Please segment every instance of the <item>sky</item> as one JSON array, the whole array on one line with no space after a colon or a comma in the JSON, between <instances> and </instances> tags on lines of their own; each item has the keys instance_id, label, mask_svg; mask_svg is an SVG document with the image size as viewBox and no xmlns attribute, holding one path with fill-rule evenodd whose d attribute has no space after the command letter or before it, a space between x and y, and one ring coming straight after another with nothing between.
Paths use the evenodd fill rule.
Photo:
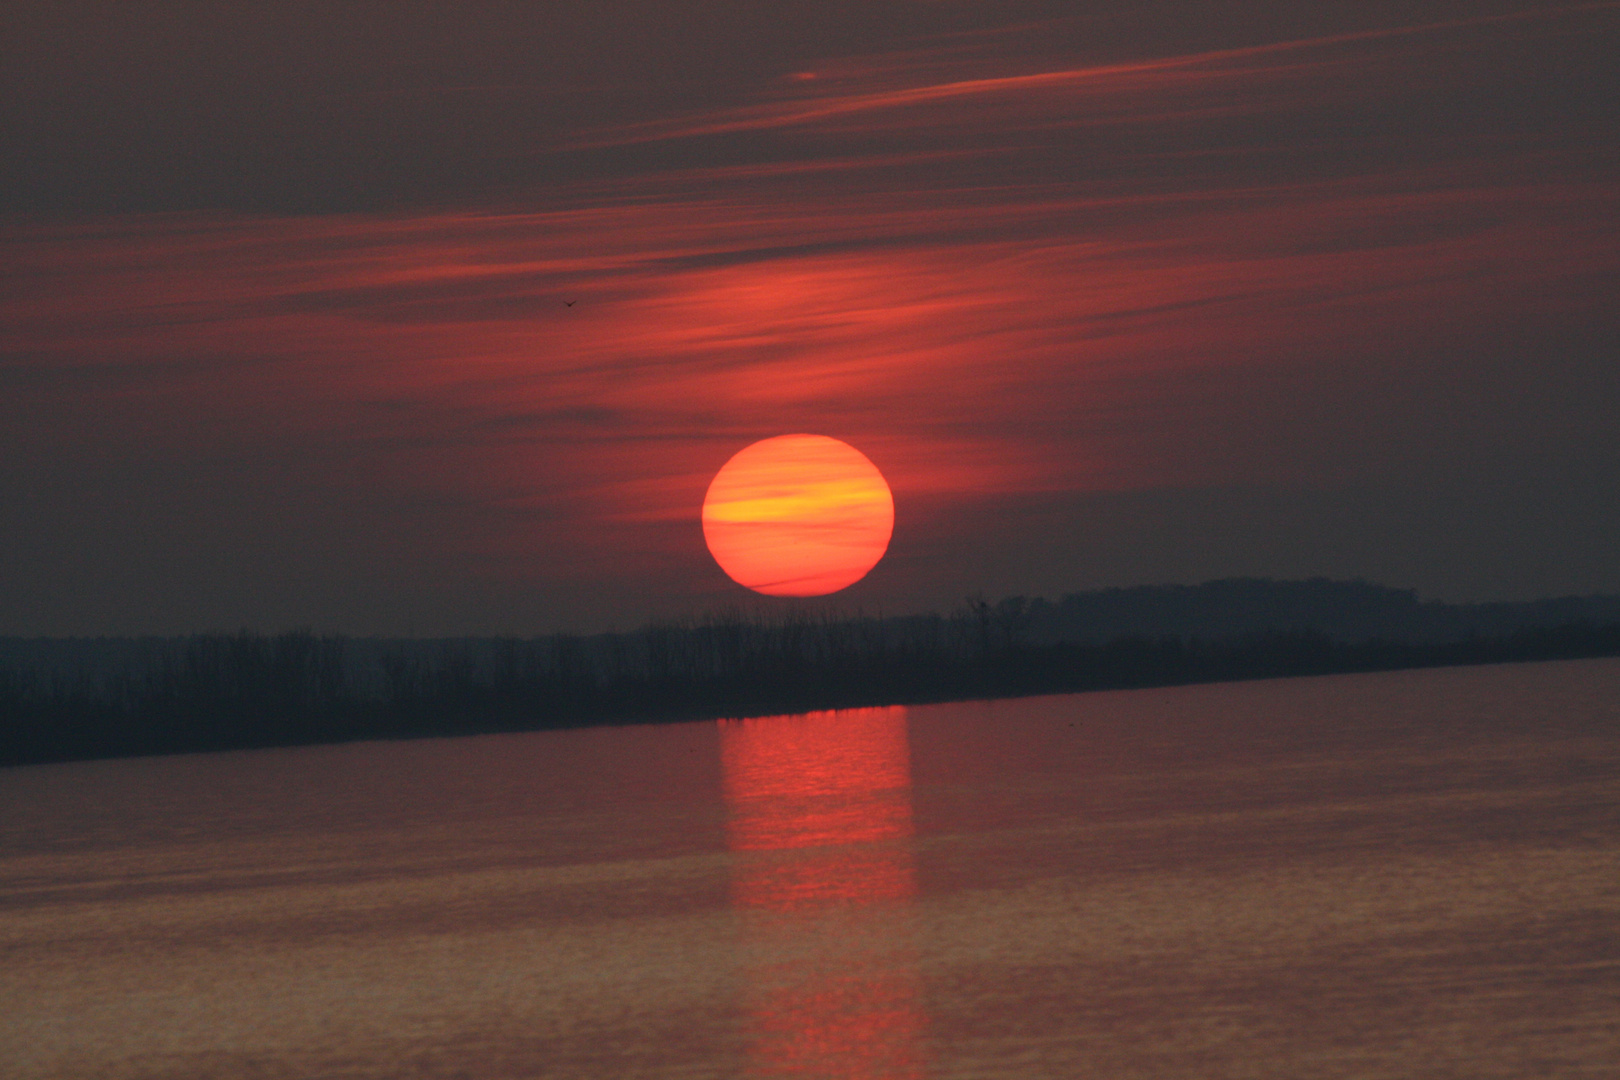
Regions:
<instances>
[{"instance_id":1,"label":"sky","mask_svg":"<svg viewBox=\"0 0 1620 1080\"><path fill-rule=\"evenodd\" d=\"M1077 0L651 0L238 2L3 0L0 24L0 634L82 635L305 627L358 634L582 633L765 603L729 581L705 550L699 512L709 478L756 439L803 432L846 440L878 465L894 491L895 532L885 560L831 602L875 614L947 609L972 593L994 597L1241 576L1363 578L1454 601L1620 591L1620 3L1477 0L1144 0L1128 5Z\"/></svg>"}]
</instances>

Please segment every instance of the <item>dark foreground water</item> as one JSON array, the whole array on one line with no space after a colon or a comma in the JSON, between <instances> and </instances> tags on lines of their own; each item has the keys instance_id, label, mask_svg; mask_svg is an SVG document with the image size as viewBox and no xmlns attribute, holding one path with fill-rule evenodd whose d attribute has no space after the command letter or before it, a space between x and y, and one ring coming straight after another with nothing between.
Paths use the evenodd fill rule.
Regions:
<instances>
[{"instance_id":1,"label":"dark foreground water","mask_svg":"<svg viewBox=\"0 0 1620 1080\"><path fill-rule=\"evenodd\" d=\"M271 751L40 767L0 771L0 1072L9 1077L669 1077L1455 1078L1620 1076L1620 661L1604 660L1320 678L696 724Z\"/></svg>"}]
</instances>

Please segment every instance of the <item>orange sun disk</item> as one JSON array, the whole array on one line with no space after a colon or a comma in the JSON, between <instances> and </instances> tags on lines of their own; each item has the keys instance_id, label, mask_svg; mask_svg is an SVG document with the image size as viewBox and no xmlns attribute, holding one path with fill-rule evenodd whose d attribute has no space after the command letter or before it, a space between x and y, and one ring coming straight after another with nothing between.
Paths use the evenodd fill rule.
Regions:
<instances>
[{"instance_id":1,"label":"orange sun disk","mask_svg":"<svg viewBox=\"0 0 1620 1080\"><path fill-rule=\"evenodd\" d=\"M702 524L709 550L725 573L740 584L766 595L808 597L836 592L863 578L885 553L892 534L894 515L892 494L884 478L868 458L844 442L820 435L790 434L756 442L734 455L718 472L709 486L702 509Z\"/></svg>"}]
</instances>

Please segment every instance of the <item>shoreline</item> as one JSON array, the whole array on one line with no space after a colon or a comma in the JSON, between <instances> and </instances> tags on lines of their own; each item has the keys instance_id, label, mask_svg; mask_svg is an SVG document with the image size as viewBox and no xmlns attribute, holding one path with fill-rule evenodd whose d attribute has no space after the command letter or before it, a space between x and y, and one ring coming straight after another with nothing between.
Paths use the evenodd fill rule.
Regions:
<instances>
[{"instance_id":1,"label":"shoreline","mask_svg":"<svg viewBox=\"0 0 1620 1080\"><path fill-rule=\"evenodd\" d=\"M819 652L797 639L798 655L780 648L782 633L805 635L805 627L776 628L763 650L735 653L733 666L704 668L690 657L620 670L606 678L557 653L556 641L499 642L503 663L480 670L469 652L447 647L430 658L384 657L391 682L379 693L364 693L344 678L343 640L306 634L213 636L190 639L180 659L141 673L71 681L0 668L0 767L232 750L729 719L841 709L1176 686L1307 676L1620 656L1620 625L1572 624L1452 642L1420 644L1388 640L1344 642L1313 631L1280 631L1224 640L1121 638L1097 645L938 642L930 649L910 640ZM825 646L827 633L849 627L827 624L809 645Z\"/></svg>"}]
</instances>

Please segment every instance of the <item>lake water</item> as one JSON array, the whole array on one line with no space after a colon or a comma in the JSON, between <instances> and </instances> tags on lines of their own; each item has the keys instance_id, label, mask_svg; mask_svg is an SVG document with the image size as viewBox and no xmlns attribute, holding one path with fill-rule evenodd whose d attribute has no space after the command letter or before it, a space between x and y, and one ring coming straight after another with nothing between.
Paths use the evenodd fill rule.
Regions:
<instances>
[{"instance_id":1,"label":"lake water","mask_svg":"<svg viewBox=\"0 0 1620 1080\"><path fill-rule=\"evenodd\" d=\"M0 770L0 1073L13 1078L637 1077L1066 1078L1604 1077L1620 1076L1620 661L1602 660L1303 679L660 726L190 756Z\"/></svg>"}]
</instances>

